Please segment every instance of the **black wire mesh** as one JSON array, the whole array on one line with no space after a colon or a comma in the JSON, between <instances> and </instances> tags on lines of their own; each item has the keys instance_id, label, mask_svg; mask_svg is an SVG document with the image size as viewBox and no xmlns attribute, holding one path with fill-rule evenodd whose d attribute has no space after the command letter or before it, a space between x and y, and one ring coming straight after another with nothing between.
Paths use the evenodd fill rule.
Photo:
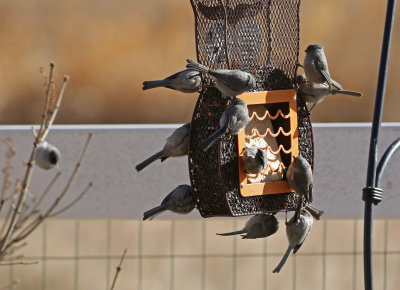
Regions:
<instances>
[{"instance_id":1,"label":"black wire mesh","mask_svg":"<svg viewBox=\"0 0 400 290\"><path fill-rule=\"evenodd\" d=\"M240 0L191 0L195 18L195 30L197 57L199 62L213 69L229 68L242 70L251 73L255 76L257 84L255 91L264 91L292 89L299 49L299 0L270 1ZM298 198L292 193L287 193L243 198L239 192L238 169L238 150L237 137L227 136L222 139L219 146L214 146L206 152L198 149L200 142L218 129L220 118L229 102L213 86L211 79L205 77L203 88L193 113L189 157L189 164L191 181L198 208L203 217L218 216L232 216L249 215L264 212L274 212L284 210L294 210ZM298 102L299 120L299 151L313 166L313 145L311 124L306 106Z\"/></svg>"}]
</instances>

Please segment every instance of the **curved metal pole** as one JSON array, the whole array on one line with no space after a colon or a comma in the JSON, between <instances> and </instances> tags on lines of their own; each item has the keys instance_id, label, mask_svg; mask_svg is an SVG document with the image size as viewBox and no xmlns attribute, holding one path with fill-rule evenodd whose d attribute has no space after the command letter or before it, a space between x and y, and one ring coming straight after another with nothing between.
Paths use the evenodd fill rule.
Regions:
<instances>
[{"instance_id":1,"label":"curved metal pole","mask_svg":"<svg viewBox=\"0 0 400 290\"><path fill-rule=\"evenodd\" d=\"M382 47L380 64L375 104L373 120L371 132L370 146L367 173L366 188L376 188L376 176L377 148L383 108L386 80L389 55L393 25L396 0L388 0L387 5L386 17ZM364 225L364 282L366 290L373 290L372 251L372 237L373 217L372 206L374 199L370 196L366 196L365 200Z\"/></svg>"},{"instance_id":2,"label":"curved metal pole","mask_svg":"<svg viewBox=\"0 0 400 290\"><path fill-rule=\"evenodd\" d=\"M385 152L381 158L376 170L376 181L375 183L378 188L380 181L386 166L388 162L392 156L396 151L400 149L400 137L399 137L387 148Z\"/></svg>"}]
</instances>

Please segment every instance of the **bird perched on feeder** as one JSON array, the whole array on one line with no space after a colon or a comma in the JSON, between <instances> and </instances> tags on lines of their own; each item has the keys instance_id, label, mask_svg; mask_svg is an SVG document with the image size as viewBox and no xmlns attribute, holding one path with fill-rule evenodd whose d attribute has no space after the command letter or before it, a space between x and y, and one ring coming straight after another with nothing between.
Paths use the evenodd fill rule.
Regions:
<instances>
[{"instance_id":1,"label":"bird perched on feeder","mask_svg":"<svg viewBox=\"0 0 400 290\"><path fill-rule=\"evenodd\" d=\"M300 218L297 221L294 215L286 224L286 233L289 244L287 250L282 259L278 265L273 271L273 273L279 273L282 268L286 262L292 250L294 254L297 252L304 242L306 238L310 232L312 228L313 222L313 218L307 210L303 209L301 212Z\"/></svg>"},{"instance_id":2,"label":"bird perched on feeder","mask_svg":"<svg viewBox=\"0 0 400 290\"><path fill-rule=\"evenodd\" d=\"M310 165L304 157L298 156L300 157L293 156L293 161L289 166L286 173L286 177L289 185L298 195L299 199L295 215L296 220L299 218L302 206L303 200L304 199L309 203L311 203L313 198L312 197L313 179L312 170Z\"/></svg>"},{"instance_id":3,"label":"bird perched on feeder","mask_svg":"<svg viewBox=\"0 0 400 290\"><path fill-rule=\"evenodd\" d=\"M331 79L328 67L328 65L323 46L318 44L310 44L305 51L306 55L304 61L304 68L305 74L308 80L316 83L320 83L327 82L330 88L333 86L340 90L343 89L341 85L332 79Z\"/></svg>"},{"instance_id":4,"label":"bird perched on feeder","mask_svg":"<svg viewBox=\"0 0 400 290\"><path fill-rule=\"evenodd\" d=\"M205 66L191 60L187 59L188 64L185 66L188 68L197 70L203 73L207 74L215 81L215 85L218 90L226 97L234 97L241 94L246 91L253 90L256 86L256 81L252 74L237 69L233 70L224 69L212 70Z\"/></svg>"},{"instance_id":5,"label":"bird perched on feeder","mask_svg":"<svg viewBox=\"0 0 400 290\"><path fill-rule=\"evenodd\" d=\"M199 71L191 69L187 69L176 73L162 80L148 81L143 82L143 90L146 90L159 87L164 87L175 90L185 93L193 93L201 91L202 85L201 77Z\"/></svg>"},{"instance_id":6,"label":"bird perched on feeder","mask_svg":"<svg viewBox=\"0 0 400 290\"><path fill-rule=\"evenodd\" d=\"M35 150L34 162L42 169L48 170L52 168L57 165L61 157L61 153L60 152L55 146L45 141L38 143Z\"/></svg>"},{"instance_id":7,"label":"bird perched on feeder","mask_svg":"<svg viewBox=\"0 0 400 290\"><path fill-rule=\"evenodd\" d=\"M298 86L298 91L300 92L299 96L303 98L306 103L313 105L310 112L314 106L319 103L323 101L326 96L339 94L346 95L356 96L361 98L363 94L358 92L345 90L341 90L331 89L327 83L318 83L312 82L308 80L305 74L297 74L296 77L296 82Z\"/></svg>"},{"instance_id":8,"label":"bird perched on feeder","mask_svg":"<svg viewBox=\"0 0 400 290\"><path fill-rule=\"evenodd\" d=\"M267 237L277 232L279 227L277 219L274 215L266 214L258 214L251 217L246 223L243 229L241 230L225 233L220 233L222 234L217 233L217 235L224 236L228 236L242 234L242 239L251 239L262 238Z\"/></svg>"},{"instance_id":9,"label":"bird perched on feeder","mask_svg":"<svg viewBox=\"0 0 400 290\"><path fill-rule=\"evenodd\" d=\"M236 135L248 124L250 120L248 114L248 110L247 105L245 101L239 98L234 98L236 99L231 100L231 103L223 113L220 119L220 128L207 138L201 142L200 146L205 152L217 141L222 137L226 135Z\"/></svg>"},{"instance_id":10,"label":"bird perched on feeder","mask_svg":"<svg viewBox=\"0 0 400 290\"><path fill-rule=\"evenodd\" d=\"M190 126L190 122L178 128L168 137L164 146L162 150L156 153L145 160L136 166L136 171L141 171L150 164L160 158L162 162L168 158L171 157L183 156L188 154L189 146Z\"/></svg>"},{"instance_id":11,"label":"bird perched on feeder","mask_svg":"<svg viewBox=\"0 0 400 290\"><path fill-rule=\"evenodd\" d=\"M246 145L244 154L242 159L242 163L245 170L249 173L256 174L262 172L266 167L268 163L268 157L266 151L261 149L254 146L247 146Z\"/></svg>"},{"instance_id":12,"label":"bird perched on feeder","mask_svg":"<svg viewBox=\"0 0 400 290\"><path fill-rule=\"evenodd\" d=\"M165 197L160 206L158 206L145 212L143 216L143 220L151 219L164 211L169 210L176 213L181 214L187 214L191 212L195 207L195 200L193 196L191 186L184 184L178 186Z\"/></svg>"}]
</instances>

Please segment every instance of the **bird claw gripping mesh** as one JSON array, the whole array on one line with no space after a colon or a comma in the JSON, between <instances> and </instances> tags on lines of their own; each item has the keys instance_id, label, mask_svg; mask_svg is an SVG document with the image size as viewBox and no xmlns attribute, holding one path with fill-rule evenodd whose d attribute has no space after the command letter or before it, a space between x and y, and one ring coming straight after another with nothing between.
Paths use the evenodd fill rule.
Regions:
<instances>
[{"instance_id":1,"label":"bird claw gripping mesh","mask_svg":"<svg viewBox=\"0 0 400 290\"><path fill-rule=\"evenodd\" d=\"M214 69L228 68L242 70L253 74L257 83L256 92L293 89L293 84L299 52L299 10L300 0L191 0L195 18L195 33L197 58L198 62ZM192 186L198 209L203 217L220 216L235 216L250 215L265 212L274 213L280 211L295 210L298 197L292 192L265 194L244 197L240 192L239 169L238 136L224 136L218 145L213 146L206 152L200 149L199 143L219 128L219 119L229 103L213 85L212 80L204 76L202 89L192 116L189 156L189 167ZM313 167L314 155L312 129L306 105L300 100L293 100L297 109L298 143L298 151ZM277 132L280 127L284 127L286 122L282 117L272 121L273 131ZM291 164L285 156L285 165Z\"/></svg>"}]
</instances>

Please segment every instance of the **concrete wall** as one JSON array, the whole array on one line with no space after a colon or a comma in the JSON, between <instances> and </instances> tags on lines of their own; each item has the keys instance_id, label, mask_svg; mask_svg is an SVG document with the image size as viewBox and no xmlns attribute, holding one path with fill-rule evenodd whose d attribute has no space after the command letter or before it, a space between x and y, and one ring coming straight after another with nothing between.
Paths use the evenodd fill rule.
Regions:
<instances>
[{"instance_id":1,"label":"concrete wall","mask_svg":"<svg viewBox=\"0 0 400 290\"><path fill-rule=\"evenodd\" d=\"M62 175L44 203L44 208L48 207L60 193L78 159L88 134L93 131L94 135L78 176L61 206L71 201L84 189L88 182L92 181L94 185L83 199L71 209L64 213L61 217L86 218L140 218L144 211L158 204L168 192L178 185L189 182L187 157L169 159L162 163L156 162L139 173L134 169L135 165L151 154L162 148L165 139L178 125L86 125L84 126L54 126L48 137L48 141L56 145L62 153L62 159L58 170L62 170ZM370 124L348 123L339 124L314 124L315 150L316 156L314 182L314 205L326 211L326 217L359 218L363 216L362 189L365 185L367 161L370 133ZM400 196L399 192L400 184L399 172L400 166L400 153L397 153L389 164L381 183L384 193L383 202L376 208L375 217L399 217ZM25 170L21 163L28 159L31 151L33 138L31 126L1 126L0 131L0 140L10 136L14 141L14 146L17 153L13 160L13 178L22 177ZM45 171L38 168L34 170L31 191L33 195L40 195L57 170ZM388 123L383 125L379 146L381 154L394 139L400 136L400 123ZM0 143L0 167L4 167L6 145ZM192 217L200 217L197 212L190 215Z\"/></svg>"}]
</instances>

